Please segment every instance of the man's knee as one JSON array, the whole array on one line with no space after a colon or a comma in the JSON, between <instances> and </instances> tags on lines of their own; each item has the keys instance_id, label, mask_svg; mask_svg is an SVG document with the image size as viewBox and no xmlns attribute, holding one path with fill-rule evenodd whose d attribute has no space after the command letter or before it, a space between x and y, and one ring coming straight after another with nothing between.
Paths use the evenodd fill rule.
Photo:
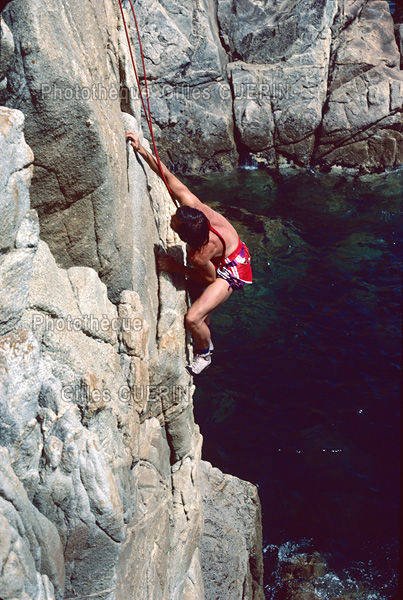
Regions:
<instances>
[{"instance_id":1,"label":"man's knee","mask_svg":"<svg viewBox=\"0 0 403 600\"><path fill-rule=\"evenodd\" d=\"M185 316L185 321L186 327L190 330L191 330L196 326L197 326L199 320L191 309L189 309Z\"/></svg>"}]
</instances>

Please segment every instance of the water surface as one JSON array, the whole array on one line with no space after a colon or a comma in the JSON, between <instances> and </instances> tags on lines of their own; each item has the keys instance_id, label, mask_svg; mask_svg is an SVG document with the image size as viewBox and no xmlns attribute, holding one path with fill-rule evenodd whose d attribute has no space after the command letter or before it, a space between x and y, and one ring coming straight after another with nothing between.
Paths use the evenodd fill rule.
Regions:
<instances>
[{"instance_id":1,"label":"water surface","mask_svg":"<svg viewBox=\"0 0 403 600\"><path fill-rule=\"evenodd\" d=\"M266 595L274 600L278 597L278 565L284 555L309 549L323 553L335 578L332 588L319 590L323 598L349 590L346 581L361 581L376 599L390 598L396 589L398 552L401 332L401 259L403 240L401 212L403 172L359 179L351 176L304 173L284 174L274 178L263 171L237 171L187 179L187 183L198 196L232 221L253 255L254 285L234 294L213 316L212 328L215 351L211 368L196 380L195 414L204 438L203 458L226 472L258 484L262 503L266 568Z\"/></svg>"}]
</instances>

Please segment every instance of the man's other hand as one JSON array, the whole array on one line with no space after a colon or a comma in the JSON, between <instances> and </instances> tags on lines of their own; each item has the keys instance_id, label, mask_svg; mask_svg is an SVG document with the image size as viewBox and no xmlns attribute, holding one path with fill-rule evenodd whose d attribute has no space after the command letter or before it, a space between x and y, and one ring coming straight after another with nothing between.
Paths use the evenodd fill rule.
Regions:
<instances>
[{"instance_id":1,"label":"man's other hand","mask_svg":"<svg viewBox=\"0 0 403 600\"><path fill-rule=\"evenodd\" d=\"M126 134L126 141L130 141L130 143L133 148L136 152L140 150L141 146L139 139L139 137L135 132L131 131L127 131Z\"/></svg>"},{"instance_id":2,"label":"man's other hand","mask_svg":"<svg viewBox=\"0 0 403 600\"><path fill-rule=\"evenodd\" d=\"M179 268L180 266L173 257L166 255L168 256L162 256L157 259L159 269L163 271L172 272L179 272Z\"/></svg>"}]
</instances>

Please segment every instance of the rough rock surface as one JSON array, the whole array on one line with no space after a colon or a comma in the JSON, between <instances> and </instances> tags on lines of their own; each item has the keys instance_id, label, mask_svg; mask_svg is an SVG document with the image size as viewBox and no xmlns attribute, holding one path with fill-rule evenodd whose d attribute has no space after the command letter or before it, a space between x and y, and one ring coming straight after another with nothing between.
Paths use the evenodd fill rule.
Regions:
<instances>
[{"instance_id":1,"label":"rough rock surface","mask_svg":"<svg viewBox=\"0 0 403 600\"><path fill-rule=\"evenodd\" d=\"M0 184L1 238L0 370L0 597L5 600L60 600L64 598L127 599L200 600L204 599L200 546L204 528L199 480L201 437L193 418L192 383L185 369L188 350L183 321L187 303L182 278L156 273L155 249L163 247L183 258L184 247L169 226L172 203L159 178L122 145L122 172L116 183L105 168L105 189L125 191L114 206L125 228L127 259L114 247L113 260L123 259L110 290L91 266L78 266L86 262L86 248L75 246L77 263L64 268L50 250L59 249L58 259L66 250L56 228L45 230L49 244L40 239L37 213L31 209L28 190L33 157L22 135L23 117L21 111L0 108L1 179ZM79 141L87 124L78 124L70 151L82 156L75 172L70 154L58 156L58 174L82 174L82 183L96 176L100 164L106 166L125 127L138 128L138 111L133 103L131 116L118 114L100 151L88 152L83 167L84 151ZM45 108L27 111L26 121L37 144L36 128L46 129L47 140L69 139L62 122L59 128ZM31 18L18 25L20 2L10 3L7 18L21 49L25 32L37 23L43 3L24 3ZM41 224L48 211L65 231L66 206L55 207L53 195L45 185L45 179L34 184L39 199L43 184L44 195L38 207ZM63 5L77 44L89 42L78 34L86 8L67 1ZM76 62L64 63L65 76L72 81L80 77ZM99 229L92 249L98 254L110 232ZM109 32L113 39L119 18L107 1L102 9L115 15ZM43 45L36 56L39 62L48 60ZM40 68L27 82L32 93ZM49 142L49 161L57 161ZM77 220L76 225L88 230L88 223ZM101 68L93 64L94 81ZM112 235L118 231L111 220ZM33 47L40 36L32 36ZM131 284L122 290L123 280ZM128 212L118 212L124 204Z\"/></svg>"},{"instance_id":2,"label":"rough rock surface","mask_svg":"<svg viewBox=\"0 0 403 600\"><path fill-rule=\"evenodd\" d=\"M151 89L152 107L157 133L166 158L181 171L221 168L234 161L237 151L242 158L251 153L264 164L275 165L290 160L302 165L346 165L372 170L395 167L403 163L403 103L401 59L394 32L394 25L386 0L279 0L275 2L217 0L215 9L212 0L193 0L187 3L169 0L138 1L136 9L143 37L147 71L152 81Z\"/></svg>"},{"instance_id":3,"label":"rough rock surface","mask_svg":"<svg viewBox=\"0 0 403 600\"><path fill-rule=\"evenodd\" d=\"M11 466L12 459L4 447L0 447L0 525L1 531L0 556L1 573L0 578L0 596L5 600L16 598L23 600L38 598L45 600L53 600L64 596L64 569L63 550L56 527L33 506L22 483ZM26 337L24 341L19 339L22 353L13 359L22 358L23 362L30 352L28 345L33 343Z\"/></svg>"},{"instance_id":4,"label":"rough rock surface","mask_svg":"<svg viewBox=\"0 0 403 600\"><path fill-rule=\"evenodd\" d=\"M35 154L35 169L31 193L32 205L38 212L41 223L41 235L62 267L81 265L93 267L108 285L110 295L116 302L122 290L132 287L133 262L130 225L134 217L129 218L131 207L127 191L126 154L121 109L121 87L127 84L125 70L128 49L122 43L118 9L112 1L91 2L53 0L27 1L18 0L8 4L3 14L14 36L15 53L7 72L6 106L20 109L26 116L26 137Z\"/></svg>"},{"instance_id":5,"label":"rough rock surface","mask_svg":"<svg viewBox=\"0 0 403 600\"><path fill-rule=\"evenodd\" d=\"M32 170L33 154L24 139L23 131L24 115L18 111L12 111L4 107L0 107L0 120L1 124L0 135L0 195L0 248L2 252L14 247L16 236L21 224L29 209L29 183L32 176Z\"/></svg>"},{"instance_id":6,"label":"rough rock surface","mask_svg":"<svg viewBox=\"0 0 403 600\"><path fill-rule=\"evenodd\" d=\"M203 461L201 471L201 487L205 525L205 532L201 547L201 558L206 600L235 600L239 598L251 600L264 600L263 581L262 537L260 518L260 503L257 490L255 486L230 475L226 475L209 463Z\"/></svg>"},{"instance_id":7,"label":"rough rock surface","mask_svg":"<svg viewBox=\"0 0 403 600\"><path fill-rule=\"evenodd\" d=\"M9 64L14 52L14 40L11 32L7 25L0 15L0 98L3 91L7 85L7 81L6 74Z\"/></svg>"},{"instance_id":8,"label":"rough rock surface","mask_svg":"<svg viewBox=\"0 0 403 600\"><path fill-rule=\"evenodd\" d=\"M333 45L332 54L332 67L330 74L327 100L324 107L323 118L314 160L328 165L339 164L350 166L361 164L374 169L383 169L397 166L403 163L403 73L400 69L400 54L395 40L393 22L387 2L380 0L373 0L358 7L348 5L349 13L344 14L339 26L339 34Z\"/></svg>"},{"instance_id":9,"label":"rough rock surface","mask_svg":"<svg viewBox=\"0 0 403 600\"><path fill-rule=\"evenodd\" d=\"M236 162L238 154L235 147L230 89L225 76L226 54L220 43L215 4L215 0L165 0L161 2L153 0L149 2L136 2L136 13L141 29L143 47L146 59L146 69L150 82L151 111L155 122L155 133L157 141L161 142L162 157L170 162L179 171L200 171L228 167Z\"/></svg>"},{"instance_id":10,"label":"rough rock surface","mask_svg":"<svg viewBox=\"0 0 403 600\"><path fill-rule=\"evenodd\" d=\"M201 439L193 420L190 379L185 370L184 291L176 291L166 274L160 285L155 271L154 246L161 242L145 180L141 186L149 208L144 214L148 233L144 256L153 256L144 268L151 278L145 286L137 282L137 291L123 291L118 307L108 300L106 287L90 267L71 267L68 271L58 267L45 241L38 242L38 227L29 209L28 178L20 184L24 206L18 194L4 195L15 211L20 204L28 211L18 227L11 221L6 240L16 239L2 256L3 263L20 250L29 250L29 267L20 281L18 264L10 263L10 278L2 277L2 317L6 333L0 339L1 385L1 440L3 463L1 503L9 532L3 555L2 598L110 597L126 597L130 593L129 580L118 576L129 569L137 584L136 598L148 598L151 589L162 598L182 598L184 591L195 581L194 598L203 598L198 549L203 527L198 476ZM4 155L5 166L17 156L30 156L21 134L22 114L3 108L2 125L16 122L21 130L8 129L10 152ZM163 231L168 233L169 205L154 174L148 173L149 187L159 190L155 208ZM17 321L3 302L11 292L22 299ZM153 503L161 510L157 536L151 526L144 528L142 521L153 524ZM164 548L160 556L150 561L150 554L139 552L145 543L153 556L155 544ZM163 487L153 483L152 474L162 473ZM159 333L160 319L165 320L163 333ZM145 576L151 588L146 587L140 573ZM131 169L131 185L137 183ZM131 562L125 563L125 551ZM152 293L158 299L151 303Z\"/></svg>"},{"instance_id":11,"label":"rough rock surface","mask_svg":"<svg viewBox=\"0 0 403 600\"><path fill-rule=\"evenodd\" d=\"M234 117L241 144L247 152L253 152L270 164L277 164L280 155L304 164L309 164L315 144L315 133L320 125L322 117L322 108L326 98L331 39L331 28L337 9L336 2L314 2L307 0L300 2L281 1L269 6L251 1L247 1L233 11L233 3L225 0L220 0L218 4L218 15L224 42L228 45L232 60L227 69L234 97Z\"/></svg>"},{"instance_id":12,"label":"rough rock surface","mask_svg":"<svg viewBox=\"0 0 403 600\"><path fill-rule=\"evenodd\" d=\"M28 190L32 174L32 152L25 142L23 132L24 115L19 111L13 111L0 106L0 247L1 251L0 260L0 291L1 295L0 312L0 335L8 332L18 324L26 307L29 288L29 280L33 259L39 238L39 229L37 216L35 211L30 211L29 194Z\"/></svg>"}]
</instances>

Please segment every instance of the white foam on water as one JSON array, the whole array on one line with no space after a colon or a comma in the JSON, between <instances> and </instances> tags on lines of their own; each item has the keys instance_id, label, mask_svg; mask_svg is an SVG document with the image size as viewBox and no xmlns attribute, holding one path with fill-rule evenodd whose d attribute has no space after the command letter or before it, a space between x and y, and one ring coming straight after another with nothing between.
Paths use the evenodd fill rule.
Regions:
<instances>
[{"instance_id":1,"label":"white foam on water","mask_svg":"<svg viewBox=\"0 0 403 600\"><path fill-rule=\"evenodd\" d=\"M376 560L370 559L366 562L358 561L348 568L338 573L331 571L327 573L322 577L318 577L314 582L314 593L322 600L331 600L336 597L342 597L348 600L390 600L394 584L397 584L397 576L392 577L392 581L381 583L379 579L381 572L377 569ZM280 545L268 544L263 549L264 554L273 553L273 560L277 557L277 567L273 566L272 582L264 587L267 600L277 600L284 583L280 575L282 563L295 561L303 554L313 552L313 538L307 538L299 541L289 541Z\"/></svg>"},{"instance_id":2,"label":"white foam on water","mask_svg":"<svg viewBox=\"0 0 403 600\"><path fill-rule=\"evenodd\" d=\"M244 169L242 170L253 171L258 170L258 164L257 160L250 155L248 155L240 165L239 163L239 168Z\"/></svg>"},{"instance_id":3,"label":"white foam on water","mask_svg":"<svg viewBox=\"0 0 403 600\"><path fill-rule=\"evenodd\" d=\"M318 579L315 584L314 593L322 600L331 600L335 597L342 596L348 598L362 598L362 600L386 600L388 599L379 592L364 589L362 583L348 576L347 578L342 578L334 573L329 573Z\"/></svg>"},{"instance_id":4,"label":"white foam on water","mask_svg":"<svg viewBox=\"0 0 403 600\"><path fill-rule=\"evenodd\" d=\"M240 168L244 170L251 171L253 171L258 170L258 166L248 165L241 165Z\"/></svg>"}]
</instances>

